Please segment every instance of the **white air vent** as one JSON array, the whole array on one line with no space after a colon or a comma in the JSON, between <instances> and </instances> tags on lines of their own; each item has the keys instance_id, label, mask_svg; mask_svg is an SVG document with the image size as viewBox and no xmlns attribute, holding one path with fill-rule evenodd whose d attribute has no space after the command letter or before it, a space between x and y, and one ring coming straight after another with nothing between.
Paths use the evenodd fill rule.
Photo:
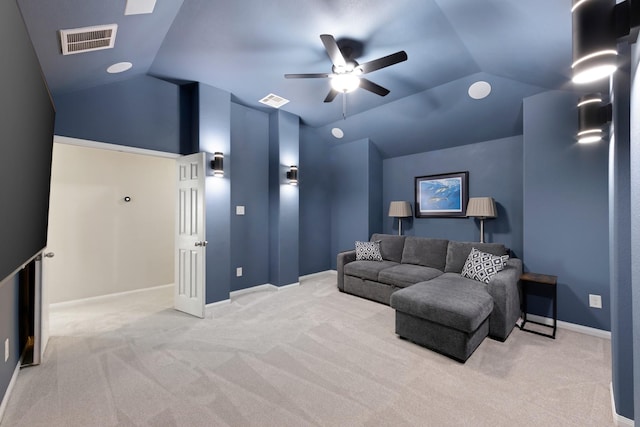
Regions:
<instances>
[{"instance_id":1,"label":"white air vent","mask_svg":"<svg viewBox=\"0 0 640 427\"><path fill-rule=\"evenodd\" d=\"M117 30L117 24L106 25L60 30L61 45L63 55L73 54L105 49L113 48L115 43L115 38Z\"/></svg>"},{"instance_id":2,"label":"white air vent","mask_svg":"<svg viewBox=\"0 0 640 427\"><path fill-rule=\"evenodd\" d=\"M262 99L259 102L272 107L277 108L278 108L284 105L290 101L274 94L270 93L270 94L266 96Z\"/></svg>"}]
</instances>

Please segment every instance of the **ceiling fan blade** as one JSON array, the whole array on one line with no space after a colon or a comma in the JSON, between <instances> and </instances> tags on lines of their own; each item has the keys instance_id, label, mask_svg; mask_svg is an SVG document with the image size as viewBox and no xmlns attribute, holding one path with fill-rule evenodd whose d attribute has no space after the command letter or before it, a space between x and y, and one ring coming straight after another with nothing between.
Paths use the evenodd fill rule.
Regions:
<instances>
[{"instance_id":1,"label":"ceiling fan blade","mask_svg":"<svg viewBox=\"0 0 640 427\"><path fill-rule=\"evenodd\" d=\"M285 78L325 78L329 77L329 74L325 73L311 73L309 74L285 74Z\"/></svg>"},{"instance_id":2,"label":"ceiling fan blade","mask_svg":"<svg viewBox=\"0 0 640 427\"><path fill-rule=\"evenodd\" d=\"M324 101L326 103L332 102L339 93L339 92L333 89L331 89Z\"/></svg>"},{"instance_id":3,"label":"ceiling fan blade","mask_svg":"<svg viewBox=\"0 0 640 427\"><path fill-rule=\"evenodd\" d=\"M406 61L408 57L405 51L400 51L393 54L370 61L359 65L359 68L362 69L363 74L369 73L376 70L396 64L400 62Z\"/></svg>"},{"instance_id":4,"label":"ceiling fan blade","mask_svg":"<svg viewBox=\"0 0 640 427\"><path fill-rule=\"evenodd\" d=\"M339 48L335 39L332 35L322 34L320 37L323 43L327 53L331 61L335 67L346 67L346 62Z\"/></svg>"},{"instance_id":5,"label":"ceiling fan blade","mask_svg":"<svg viewBox=\"0 0 640 427\"><path fill-rule=\"evenodd\" d=\"M364 78L360 78L360 88L367 90L381 96L386 96L386 95L391 92L387 89L377 84L372 82L369 80Z\"/></svg>"}]
</instances>

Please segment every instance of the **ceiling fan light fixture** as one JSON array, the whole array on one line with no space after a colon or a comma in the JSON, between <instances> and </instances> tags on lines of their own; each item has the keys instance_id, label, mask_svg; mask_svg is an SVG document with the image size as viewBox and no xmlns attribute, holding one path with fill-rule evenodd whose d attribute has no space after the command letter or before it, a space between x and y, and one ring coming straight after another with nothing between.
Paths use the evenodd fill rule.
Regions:
<instances>
[{"instance_id":1,"label":"ceiling fan light fixture","mask_svg":"<svg viewBox=\"0 0 640 427\"><path fill-rule=\"evenodd\" d=\"M351 92L357 89L360 85L360 78L354 74L348 73L346 74L336 74L331 77L331 85L334 90L345 93Z\"/></svg>"}]
</instances>

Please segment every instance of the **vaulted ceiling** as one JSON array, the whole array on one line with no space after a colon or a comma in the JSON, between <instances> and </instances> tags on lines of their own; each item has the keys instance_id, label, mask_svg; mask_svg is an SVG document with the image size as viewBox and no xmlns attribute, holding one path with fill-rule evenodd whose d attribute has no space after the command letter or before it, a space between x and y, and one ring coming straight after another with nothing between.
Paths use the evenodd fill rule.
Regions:
<instances>
[{"instance_id":1,"label":"vaulted ceiling","mask_svg":"<svg viewBox=\"0 0 640 427\"><path fill-rule=\"evenodd\" d=\"M571 44L571 0L158 0L152 14L124 16L126 0L17 0L20 7L53 97L146 74L176 81L198 81L230 92L235 102L265 111L273 110L257 102L271 92L291 101L280 108L300 117L303 124L313 128L329 143L336 143L329 130L339 126L346 134L342 142L368 137L389 157L522 134L522 98L552 89L574 90L570 82ZM318 35L331 34L337 39L351 39L361 44L360 64L404 49L409 60L367 74L368 79L391 90L385 98L361 89L346 94L346 120L343 116L343 94L330 103L322 102L329 91L329 79L284 79L286 73L331 73L331 63ZM58 30L114 23L118 24L115 48L67 56L61 54ZM485 99L472 99L467 92L471 84L481 80L490 83L492 91ZM133 68L121 74L108 74L105 68L120 61L133 62Z\"/></svg>"}]
</instances>

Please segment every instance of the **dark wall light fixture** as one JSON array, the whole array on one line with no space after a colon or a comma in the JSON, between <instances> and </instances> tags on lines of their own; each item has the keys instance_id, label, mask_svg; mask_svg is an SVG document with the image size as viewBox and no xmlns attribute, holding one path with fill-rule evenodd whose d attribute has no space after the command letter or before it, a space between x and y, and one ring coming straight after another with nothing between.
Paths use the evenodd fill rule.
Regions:
<instances>
[{"instance_id":1,"label":"dark wall light fixture","mask_svg":"<svg viewBox=\"0 0 640 427\"><path fill-rule=\"evenodd\" d=\"M573 63L572 62L573 75L572 82L579 84L590 83L610 76L617 69L617 42L628 38L632 41L636 40L640 23L640 0L626 0L617 4L615 0L573 0L572 17Z\"/></svg>"},{"instance_id":2,"label":"dark wall light fixture","mask_svg":"<svg viewBox=\"0 0 640 427\"><path fill-rule=\"evenodd\" d=\"M214 155L213 160L211 160L211 167L213 170L213 176L216 177L223 177L224 175L224 169L223 165L224 161L224 156L222 152L215 152Z\"/></svg>"},{"instance_id":3,"label":"dark wall light fixture","mask_svg":"<svg viewBox=\"0 0 640 427\"><path fill-rule=\"evenodd\" d=\"M600 94L590 94L582 97L578 103L579 119L579 127L577 137L579 143L592 143L601 141L604 134L604 126L612 120L612 104L603 105Z\"/></svg>"},{"instance_id":4,"label":"dark wall light fixture","mask_svg":"<svg viewBox=\"0 0 640 427\"><path fill-rule=\"evenodd\" d=\"M292 165L291 167L290 165L290 170L286 172L286 177L289 181L290 186L291 185L298 185L298 167L294 165Z\"/></svg>"}]
</instances>

